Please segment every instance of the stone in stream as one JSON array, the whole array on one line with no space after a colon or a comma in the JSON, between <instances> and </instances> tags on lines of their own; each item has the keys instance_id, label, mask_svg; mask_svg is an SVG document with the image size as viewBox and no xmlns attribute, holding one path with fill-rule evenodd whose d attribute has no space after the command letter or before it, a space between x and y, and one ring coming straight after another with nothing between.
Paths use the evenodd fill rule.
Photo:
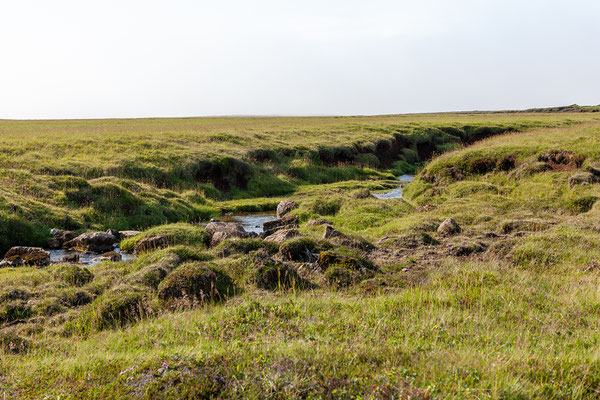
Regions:
<instances>
[{"instance_id":1,"label":"stone in stream","mask_svg":"<svg viewBox=\"0 0 600 400\"><path fill-rule=\"evenodd\" d=\"M295 208L298 206L296 202L289 200L283 200L278 204L276 212L276 216L278 219L281 218L290 212Z\"/></svg>"},{"instance_id":2,"label":"stone in stream","mask_svg":"<svg viewBox=\"0 0 600 400\"><path fill-rule=\"evenodd\" d=\"M63 244L63 248L75 248L99 253L103 253L112 250L113 246L118 240L114 235L104 232L86 232Z\"/></svg>"},{"instance_id":3,"label":"stone in stream","mask_svg":"<svg viewBox=\"0 0 600 400\"><path fill-rule=\"evenodd\" d=\"M227 239L232 238L248 238L254 236L245 230L242 224L235 222L225 222L213 219L206 225L205 229L208 234L211 235L211 245L216 245L221 242Z\"/></svg>"},{"instance_id":4,"label":"stone in stream","mask_svg":"<svg viewBox=\"0 0 600 400\"><path fill-rule=\"evenodd\" d=\"M286 229L294 229L298 227L298 216L289 215L272 221L265 222L263 225L263 232L261 236L264 238L271 235L279 230Z\"/></svg>"},{"instance_id":5,"label":"stone in stream","mask_svg":"<svg viewBox=\"0 0 600 400\"><path fill-rule=\"evenodd\" d=\"M117 262L122 260L122 255L114 251L110 251L102 254L94 259L96 261L108 261Z\"/></svg>"},{"instance_id":6,"label":"stone in stream","mask_svg":"<svg viewBox=\"0 0 600 400\"><path fill-rule=\"evenodd\" d=\"M74 254L68 254L64 256L62 260L63 262L74 263L78 263L80 260L80 255L76 253L72 253Z\"/></svg>"},{"instance_id":7,"label":"stone in stream","mask_svg":"<svg viewBox=\"0 0 600 400\"><path fill-rule=\"evenodd\" d=\"M45 266L50 263L50 254L39 247L15 246L8 251L0 264L1 267L26 265Z\"/></svg>"},{"instance_id":8,"label":"stone in stream","mask_svg":"<svg viewBox=\"0 0 600 400\"><path fill-rule=\"evenodd\" d=\"M300 232L296 229L281 229L283 230L279 230L272 234L264 238L265 242L266 241L278 243L282 243L289 239L296 237L300 235Z\"/></svg>"},{"instance_id":9,"label":"stone in stream","mask_svg":"<svg viewBox=\"0 0 600 400\"><path fill-rule=\"evenodd\" d=\"M441 223L437 229L437 233L445 236L449 236L457 234L461 232L462 230L461 228L456 221L451 218L447 218L446 220Z\"/></svg>"},{"instance_id":10,"label":"stone in stream","mask_svg":"<svg viewBox=\"0 0 600 400\"><path fill-rule=\"evenodd\" d=\"M134 248L134 252L139 253L156 249L167 247L169 244L168 236L164 235L158 235L151 237L142 239L135 244Z\"/></svg>"},{"instance_id":11,"label":"stone in stream","mask_svg":"<svg viewBox=\"0 0 600 400\"><path fill-rule=\"evenodd\" d=\"M63 246L63 244L73 239L79 235L76 232L57 229L53 228L55 229L51 229L50 234L53 237L48 240L48 248L53 249L61 249Z\"/></svg>"}]
</instances>

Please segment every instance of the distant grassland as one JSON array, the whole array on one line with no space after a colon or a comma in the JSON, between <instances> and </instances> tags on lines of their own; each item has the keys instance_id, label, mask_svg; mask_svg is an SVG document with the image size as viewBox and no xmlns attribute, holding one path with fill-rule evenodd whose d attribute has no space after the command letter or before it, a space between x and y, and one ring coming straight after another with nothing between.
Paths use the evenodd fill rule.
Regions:
<instances>
[{"instance_id":1,"label":"distant grassland","mask_svg":"<svg viewBox=\"0 0 600 400\"><path fill-rule=\"evenodd\" d=\"M357 117L199 118L24 121L0 121L0 252L15 244L44 244L49 227L75 229L142 228L162 223L184 221L191 222L209 218L220 213L222 200L284 195L294 192L300 185L329 183L353 179L388 178L406 172L433 154L454 148L483 136L510 131L522 131L532 128L570 125L599 118L593 113L567 114L442 114Z\"/></svg>"}]
</instances>

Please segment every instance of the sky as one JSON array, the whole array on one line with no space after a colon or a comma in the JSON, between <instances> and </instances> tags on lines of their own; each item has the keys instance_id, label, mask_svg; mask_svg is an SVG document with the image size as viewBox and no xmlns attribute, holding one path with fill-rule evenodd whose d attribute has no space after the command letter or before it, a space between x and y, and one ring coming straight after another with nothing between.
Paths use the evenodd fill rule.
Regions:
<instances>
[{"instance_id":1,"label":"sky","mask_svg":"<svg viewBox=\"0 0 600 400\"><path fill-rule=\"evenodd\" d=\"M193 0L52 0L3 0L0 4L0 119L147 117L235 115L360 115L450 111L516 109L573 104L600 104L600 1L596 0L388 0L296 0L213 1Z\"/></svg>"}]
</instances>

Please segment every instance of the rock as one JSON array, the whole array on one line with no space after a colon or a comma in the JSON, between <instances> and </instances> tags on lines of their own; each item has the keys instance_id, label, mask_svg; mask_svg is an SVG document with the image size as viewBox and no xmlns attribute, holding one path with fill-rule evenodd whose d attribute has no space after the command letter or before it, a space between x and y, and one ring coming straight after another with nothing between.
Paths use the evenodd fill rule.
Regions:
<instances>
[{"instance_id":1,"label":"rock","mask_svg":"<svg viewBox=\"0 0 600 400\"><path fill-rule=\"evenodd\" d=\"M52 229L50 232L52 238L48 240L48 248L53 249L61 249L64 243L69 241L73 239L79 235L72 231L66 231L58 229Z\"/></svg>"},{"instance_id":2,"label":"rock","mask_svg":"<svg viewBox=\"0 0 600 400\"><path fill-rule=\"evenodd\" d=\"M118 240L115 236L104 232L86 232L63 244L63 248L76 248L99 253L103 253L112 250L113 246Z\"/></svg>"},{"instance_id":3,"label":"rock","mask_svg":"<svg viewBox=\"0 0 600 400\"><path fill-rule=\"evenodd\" d=\"M142 232L135 230L126 230L124 231L119 231L119 236L121 240L122 240L135 236L139 235Z\"/></svg>"},{"instance_id":4,"label":"rock","mask_svg":"<svg viewBox=\"0 0 600 400\"><path fill-rule=\"evenodd\" d=\"M101 261L106 261L117 262L122 260L122 255L116 252L112 251L111 252L107 252L102 254L94 259L94 260Z\"/></svg>"},{"instance_id":5,"label":"rock","mask_svg":"<svg viewBox=\"0 0 600 400\"><path fill-rule=\"evenodd\" d=\"M290 212L295 208L298 206L296 202L289 200L283 200L278 204L276 212L277 219L281 218Z\"/></svg>"},{"instance_id":6,"label":"rock","mask_svg":"<svg viewBox=\"0 0 600 400\"><path fill-rule=\"evenodd\" d=\"M64 256L62 260L63 262L74 263L78 263L80 259L80 255L76 253L71 253L73 254L68 254Z\"/></svg>"},{"instance_id":7,"label":"rock","mask_svg":"<svg viewBox=\"0 0 600 400\"><path fill-rule=\"evenodd\" d=\"M109 229L105 232L112 235L116 237L119 242L121 239L119 231L115 229Z\"/></svg>"},{"instance_id":8,"label":"rock","mask_svg":"<svg viewBox=\"0 0 600 400\"><path fill-rule=\"evenodd\" d=\"M324 239L330 239L328 238L338 237L342 236L342 233L331 226L329 225L328 224L325 228L323 236Z\"/></svg>"},{"instance_id":9,"label":"rock","mask_svg":"<svg viewBox=\"0 0 600 400\"><path fill-rule=\"evenodd\" d=\"M220 231L215 233L212 237L211 242L211 246L213 247L226 240L235 237L233 236L232 236L228 233L224 231Z\"/></svg>"},{"instance_id":10,"label":"rock","mask_svg":"<svg viewBox=\"0 0 600 400\"><path fill-rule=\"evenodd\" d=\"M37 247L17 246L11 248L6 254L1 265L4 266L13 266L28 265L45 266L50 263L50 254L42 249L42 248Z\"/></svg>"},{"instance_id":11,"label":"rock","mask_svg":"<svg viewBox=\"0 0 600 400\"><path fill-rule=\"evenodd\" d=\"M446 220L441 223L437 229L437 233L443 235L448 236L457 234L461 232L462 230L458 223L451 218L447 218Z\"/></svg>"},{"instance_id":12,"label":"rock","mask_svg":"<svg viewBox=\"0 0 600 400\"><path fill-rule=\"evenodd\" d=\"M298 217L289 215L272 221L265 222L263 225L263 234L261 235L263 238L271 235L277 231L283 229L293 229L298 227Z\"/></svg>"},{"instance_id":13,"label":"rock","mask_svg":"<svg viewBox=\"0 0 600 400\"><path fill-rule=\"evenodd\" d=\"M211 220L205 228L206 232L213 237L216 233L221 232L220 238L227 238L236 237L247 238L251 236L244 228L242 224L234 222L224 222L216 220Z\"/></svg>"},{"instance_id":14,"label":"rock","mask_svg":"<svg viewBox=\"0 0 600 400\"><path fill-rule=\"evenodd\" d=\"M151 237L142 239L138 241L134 248L134 253L139 253L156 249L161 248L167 247L169 244L168 235L158 235Z\"/></svg>"},{"instance_id":15,"label":"rock","mask_svg":"<svg viewBox=\"0 0 600 400\"><path fill-rule=\"evenodd\" d=\"M300 232L296 229L281 229L283 230L279 230L272 234L268 236L264 239L266 241L278 243L280 243L284 242L289 239L296 237L300 235Z\"/></svg>"},{"instance_id":16,"label":"rock","mask_svg":"<svg viewBox=\"0 0 600 400\"><path fill-rule=\"evenodd\" d=\"M568 181L570 187L573 187L579 185L590 185L598 181L595 175L591 172L578 172L570 177Z\"/></svg>"},{"instance_id":17,"label":"rock","mask_svg":"<svg viewBox=\"0 0 600 400\"><path fill-rule=\"evenodd\" d=\"M331 225L333 224L332 222L325 219L319 219L317 220L310 220L305 224L308 226Z\"/></svg>"}]
</instances>

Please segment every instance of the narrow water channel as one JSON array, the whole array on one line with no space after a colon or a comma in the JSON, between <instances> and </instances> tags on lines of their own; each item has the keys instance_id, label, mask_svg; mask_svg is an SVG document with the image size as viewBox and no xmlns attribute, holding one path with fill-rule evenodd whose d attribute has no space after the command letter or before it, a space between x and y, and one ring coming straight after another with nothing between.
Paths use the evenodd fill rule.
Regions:
<instances>
[{"instance_id":1,"label":"narrow water channel","mask_svg":"<svg viewBox=\"0 0 600 400\"><path fill-rule=\"evenodd\" d=\"M403 197L402 192L402 187L406 184L412 182L414 179L414 175L401 175L396 179L401 182L398 187L389 191L378 193L373 193L373 196L379 199L385 200L392 199L398 199Z\"/></svg>"}]
</instances>

